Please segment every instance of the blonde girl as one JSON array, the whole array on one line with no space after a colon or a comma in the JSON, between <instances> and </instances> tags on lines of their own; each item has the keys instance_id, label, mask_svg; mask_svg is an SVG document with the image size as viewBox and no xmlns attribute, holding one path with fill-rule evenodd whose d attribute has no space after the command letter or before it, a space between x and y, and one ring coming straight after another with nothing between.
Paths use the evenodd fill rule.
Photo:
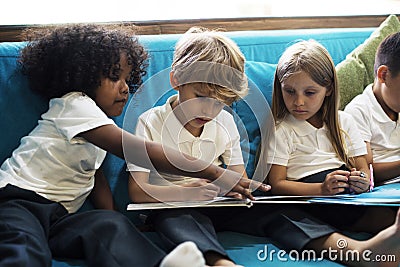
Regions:
<instances>
[{"instance_id":1,"label":"blonde girl","mask_svg":"<svg viewBox=\"0 0 400 267\"><path fill-rule=\"evenodd\" d=\"M268 158L268 163L273 164L267 178L274 194L291 195L331 195L351 191L358 193L369 191L369 173L366 158L366 147L349 115L338 111L339 95L335 66L327 50L319 43L313 40L296 42L285 51L278 62L275 74L272 108L273 115L276 122L276 141L269 144L269 149L275 151L274 155ZM383 242L398 238L399 231L398 219L395 224L379 233L383 229L393 223L395 211L391 209L368 208L353 206L313 206L289 208L283 207L273 221L280 221L277 231L282 234L276 237L282 242L303 244L302 249L311 248L320 252L329 248L337 248L338 240L345 239L348 245L345 249L355 249L361 252L368 248L374 253L382 252L386 250L398 253L400 242ZM337 229L366 231L378 235L366 241L357 241L349 238L338 232ZM349 262L344 259L338 259L349 264L368 265L368 262ZM293 229L292 233L282 230ZM383 234L388 232L389 228L391 235Z\"/></svg>"},{"instance_id":2,"label":"blonde girl","mask_svg":"<svg viewBox=\"0 0 400 267\"><path fill-rule=\"evenodd\" d=\"M338 111L339 95L334 64L327 50L315 41L304 41L291 46L280 58L275 75L272 110L274 118L277 123L276 146L274 159L269 159L273 165L269 175L269 181L273 186L273 192L279 194L312 195L330 195L344 192L347 188L358 193L369 191L369 173L366 158L366 147L352 121L348 115Z\"/></svg>"}]
</instances>

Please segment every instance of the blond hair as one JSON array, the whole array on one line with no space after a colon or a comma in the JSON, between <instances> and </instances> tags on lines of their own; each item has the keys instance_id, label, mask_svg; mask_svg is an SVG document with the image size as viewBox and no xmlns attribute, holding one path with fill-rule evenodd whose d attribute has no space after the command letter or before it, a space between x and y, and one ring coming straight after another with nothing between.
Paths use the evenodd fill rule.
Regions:
<instances>
[{"instance_id":1,"label":"blond hair","mask_svg":"<svg viewBox=\"0 0 400 267\"><path fill-rule=\"evenodd\" d=\"M222 33L218 30L209 30L206 28L196 27L192 27L185 33L177 43L175 47L172 69L174 76L178 81L180 85L197 82L205 84L212 92L215 97L223 102L233 102L247 95L248 91L248 86L246 76L244 73L244 68L245 58L236 43Z\"/></svg>"},{"instance_id":2,"label":"blond hair","mask_svg":"<svg viewBox=\"0 0 400 267\"><path fill-rule=\"evenodd\" d=\"M295 73L304 72L308 74L314 82L326 88L330 93L325 98L319 111L322 122L326 124L328 129L328 136L338 157L349 167L354 165L352 161L348 156L345 142L344 141L346 133L341 130L338 117L339 97L339 91L335 66L329 53L321 44L314 40L297 42L285 50L279 61L275 72L273 96L272 101L272 111L275 121L278 123L284 119L289 113L286 107L283 99L281 83Z\"/></svg>"}]
</instances>

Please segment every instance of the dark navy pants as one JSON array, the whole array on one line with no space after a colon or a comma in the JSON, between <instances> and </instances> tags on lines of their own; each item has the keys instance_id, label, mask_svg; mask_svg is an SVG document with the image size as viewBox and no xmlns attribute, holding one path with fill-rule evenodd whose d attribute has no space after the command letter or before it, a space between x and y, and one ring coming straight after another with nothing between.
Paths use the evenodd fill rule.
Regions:
<instances>
[{"instance_id":1,"label":"dark navy pants","mask_svg":"<svg viewBox=\"0 0 400 267\"><path fill-rule=\"evenodd\" d=\"M271 204L256 204L250 208L245 207L213 208L179 209L167 209L163 211L156 211L150 217L149 223L153 224L156 231L164 242L165 245L170 249L185 241L193 241L203 253L211 251L218 253L228 258L227 254L218 241L216 232L223 231L232 231L246 234L271 238L276 242L284 249L295 249L299 250L303 249L306 244L313 240L330 234L337 231L335 227L313 216L301 206Z\"/></svg>"},{"instance_id":2,"label":"dark navy pants","mask_svg":"<svg viewBox=\"0 0 400 267\"><path fill-rule=\"evenodd\" d=\"M165 252L158 248L149 240L123 215L117 212L104 210L95 210L70 214L61 204L48 200L31 191L25 190L8 184L5 188L0 188L0 266L25 267L42 267L51 266L52 257L72 259L84 259L88 266L104 267L123 266L137 266L150 267L157 266L165 255Z\"/></svg>"},{"instance_id":3,"label":"dark navy pants","mask_svg":"<svg viewBox=\"0 0 400 267\"><path fill-rule=\"evenodd\" d=\"M184 241L194 241L202 252L214 251L227 257L226 253L217 240L216 231L232 231L271 238L284 249L294 249L301 250L311 241L341 230L345 230L356 222L365 212L368 207L335 205L279 204L255 204L250 208L243 207L180 209L154 211L149 219L149 223L154 225L155 230L160 236L168 248L172 248ZM328 173L337 169L329 170L304 178L301 182L322 182ZM346 169L343 165L340 169Z\"/></svg>"}]
</instances>

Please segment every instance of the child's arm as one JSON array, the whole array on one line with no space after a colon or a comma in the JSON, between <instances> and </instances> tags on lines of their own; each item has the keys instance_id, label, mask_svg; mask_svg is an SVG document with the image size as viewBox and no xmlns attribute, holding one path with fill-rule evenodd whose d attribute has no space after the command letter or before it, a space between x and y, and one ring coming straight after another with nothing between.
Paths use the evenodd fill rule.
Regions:
<instances>
[{"instance_id":1,"label":"child's arm","mask_svg":"<svg viewBox=\"0 0 400 267\"><path fill-rule=\"evenodd\" d=\"M292 181L287 180L287 173L286 166L279 165L273 164L267 177L268 181L272 188L272 193L276 195L322 195L321 184L318 183L308 184L300 182Z\"/></svg>"},{"instance_id":2,"label":"child's arm","mask_svg":"<svg viewBox=\"0 0 400 267\"><path fill-rule=\"evenodd\" d=\"M234 171L238 173L242 174L243 179L244 178L248 178L245 168L243 164L240 164L236 165L231 165L227 166L227 169Z\"/></svg>"},{"instance_id":3,"label":"child's arm","mask_svg":"<svg viewBox=\"0 0 400 267\"><path fill-rule=\"evenodd\" d=\"M273 164L267 178L268 178L268 183L271 185L273 194L278 195L302 195L306 196L319 195L332 195L340 193L344 191L347 186L348 188L347 180L348 182L346 175L350 172L340 170L329 173L323 183L307 183L287 180L287 173L286 166L279 165Z\"/></svg>"},{"instance_id":4,"label":"child's arm","mask_svg":"<svg viewBox=\"0 0 400 267\"><path fill-rule=\"evenodd\" d=\"M263 191L267 191L268 187L261 183L244 178L238 173L213 165L209 165L208 163L180 153L176 150L164 147L157 143L146 141L129 133L114 125L104 125L79 134L88 141L103 149L128 161L147 169L154 170L153 163L158 171L163 172L186 176L203 178L211 180L218 180L216 185L226 190L232 190L242 194L251 199L254 199L249 190L250 185Z\"/></svg>"},{"instance_id":5,"label":"child's arm","mask_svg":"<svg viewBox=\"0 0 400 267\"><path fill-rule=\"evenodd\" d=\"M377 163L373 163L374 173L374 177L376 177L376 181L381 183L387 180L400 176L400 159L399 161L387 162Z\"/></svg>"},{"instance_id":6,"label":"child's arm","mask_svg":"<svg viewBox=\"0 0 400 267\"><path fill-rule=\"evenodd\" d=\"M101 168L96 171L95 176L95 182L94 187L90 195L90 198L94 207L98 209L102 209L115 210L115 207L113 198L112 193L110 189L109 184Z\"/></svg>"},{"instance_id":7,"label":"child's arm","mask_svg":"<svg viewBox=\"0 0 400 267\"><path fill-rule=\"evenodd\" d=\"M218 196L220 189L215 185L204 179L200 179L186 184L178 185L154 185L149 183L149 172L131 171L129 175L129 180L128 184L129 188L129 195L132 201L136 203L181 201L195 201L210 200Z\"/></svg>"},{"instance_id":8,"label":"child's arm","mask_svg":"<svg viewBox=\"0 0 400 267\"><path fill-rule=\"evenodd\" d=\"M391 162L387 162L377 163L373 162L373 156L371 148L369 142L366 142L368 154L367 157L367 162L373 164L374 174L375 179L378 183L390 179L400 176L400 160Z\"/></svg>"}]
</instances>

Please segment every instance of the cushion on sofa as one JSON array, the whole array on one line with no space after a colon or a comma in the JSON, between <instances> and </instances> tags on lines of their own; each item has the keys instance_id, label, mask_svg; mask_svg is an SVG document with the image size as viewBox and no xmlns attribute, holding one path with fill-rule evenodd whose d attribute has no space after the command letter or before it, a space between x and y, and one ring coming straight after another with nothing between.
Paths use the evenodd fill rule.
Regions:
<instances>
[{"instance_id":1,"label":"cushion on sofa","mask_svg":"<svg viewBox=\"0 0 400 267\"><path fill-rule=\"evenodd\" d=\"M398 17L395 15L389 15L381 24L371 35L371 36L346 56L346 59L339 63L336 67L340 92L341 101L340 108L343 109L348 102L355 96L361 93L367 85L374 81L374 63L376 51L381 41L390 34L400 31L400 23Z\"/></svg>"},{"instance_id":2,"label":"cushion on sofa","mask_svg":"<svg viewBox=\"0 0 400 267\"><path fill-rule=\"evenodd\" d=\"M35 127L40 116L48 107L48 102L29 90L27 78L21 74L19 66L17 62L20 49L26 45L22 42L11 42L9 43L1 43L0 48L0 118L1 126L0 137L2 141L0 144L0 164L11 155L12 151L18 146L22 137L26 135Z\"/></svg>"},{"instance_id":3,"label":"cushion on sofa","mask_svg":"<svg viewBox=\"0 0 400 267\"><path fill-rule=\"evenodd\" d=\"M267 175L265 166L256 166L256 152L262 138L266 138L267 135L274 134L274 124L272 120L272 113L270 108L272 95L273 81L276 65L263 62L247 61L245 67L245 72L248 78L249 86L249 94L242 100L234 104L232 107L241 137L241 141L242 153L245 161L247 174L254 179L260 180ZM256 178L254 174L256 170Z\"/></svg>"}]
</instances>

